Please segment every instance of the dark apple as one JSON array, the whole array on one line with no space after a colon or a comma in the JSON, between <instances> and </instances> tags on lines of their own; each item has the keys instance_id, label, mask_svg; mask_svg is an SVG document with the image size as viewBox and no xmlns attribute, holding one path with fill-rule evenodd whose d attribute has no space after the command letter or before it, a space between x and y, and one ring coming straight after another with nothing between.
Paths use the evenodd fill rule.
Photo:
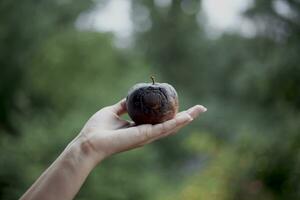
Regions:
<instances>
[{"instance_id":1,"label":"dark apple","mask_svg":"<svg viewBox=\"0 0 300 200\"><path fill-rule=\"evenodd\" d=\"M176 91L172 85L165 83L158 83L154 81L154 77L151 77L153 83L139 83L135 85L129 90L128 95L126 99L126 104L128 113L132 120L137 124L155 124L163 122L173 118L177 114L179 105L178 102L178 96Z\"/></svg>"}]
</instances>

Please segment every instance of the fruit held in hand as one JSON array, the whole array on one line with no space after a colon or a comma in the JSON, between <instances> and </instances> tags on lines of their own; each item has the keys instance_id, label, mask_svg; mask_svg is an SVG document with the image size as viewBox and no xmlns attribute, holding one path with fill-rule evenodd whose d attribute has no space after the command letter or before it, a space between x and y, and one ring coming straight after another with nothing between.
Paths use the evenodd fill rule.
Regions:
<instances>
[{"instance_id":1,"label":"fruit held in hand","mask_svg":"<svg viewBox=\"0 0 300 200\"><path fill-rule=\"evenodd\" d=\"M132 120L137 124L155 124L163 122L173 118L177 114L178 110L178 96L176 91L170 84L164 83L156 83L153 76L151 78L153 83L139 83L135 85L129 90L128 95L126 99L126 104L128 113Z\"/></svg>"}]
</instances>

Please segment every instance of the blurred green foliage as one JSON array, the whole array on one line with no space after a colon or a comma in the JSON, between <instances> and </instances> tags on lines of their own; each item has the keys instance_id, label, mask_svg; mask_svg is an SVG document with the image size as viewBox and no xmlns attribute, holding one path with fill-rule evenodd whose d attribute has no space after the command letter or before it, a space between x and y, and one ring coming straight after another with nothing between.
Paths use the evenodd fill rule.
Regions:
<instances>
[{"instance_id":1,"label":"blurred green foliage","mask_svg":"<svg viewBox=\"0 0 300 200\"><path fill-rule=\"evenodd\" d=\"M134 45L126 49L118 49L113 44L113 35L77 29L73 26L80 13L86 12L96 4L104 4L108 1L74 1L70 0L44 1L15 1L1 0L0 5L0 121L0 199L17 199L51 163L78 132L90 115L102 107L114 103L125 96L128 89L135 83L148 81L150 75L156 74L159 80L170 83L178 89L182 110L198 102L208 107L208 111L180 134L157 142L144 148L118 155L104 161L89 177L76 199L190 199L240 199L244 200L257 199L269 200L286 199L300 199L300 156L300 134L300 65L300 3L296 0L279 0L290 9L290 16L279 13L274 4L279 1L256 0L244 15L256 25L256 36L248 38L236 33L227 33L216 39L212 39L205 30L205 23L198 20L201 1L193 0L173 0L168 7L160 7L152 1L132 1L132 19L134 23ZM141 16L149 13L150 26L146 28Z\"/></svg>"}]
</instances>

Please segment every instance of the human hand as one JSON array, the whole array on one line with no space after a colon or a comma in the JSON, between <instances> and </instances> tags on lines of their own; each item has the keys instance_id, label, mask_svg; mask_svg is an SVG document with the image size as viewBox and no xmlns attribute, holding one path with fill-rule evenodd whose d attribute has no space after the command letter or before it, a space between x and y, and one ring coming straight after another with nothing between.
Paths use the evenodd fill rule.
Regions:
<instances>
[{"instance_id":1,"label":"human hand","mask_svg":"<svg viewBox=\"0 0 300 200\"><path fill-rule=\"evenodd\" d=\"M127 112L125 99L124 99L114 105L103 108L94 114L86 123L78 137L79 140L83 141L81 146L94 157L95 161L97 162L113 154L143 146L156 140L175 133L180 129L188 124L201 113L206 111L207 109L200 105L196 105L185 111L180 112L172 119L156 125L146 124L135 126L134 123L120 118L121 115Z\"/></svg>"},{"instance_id":2,"label":"human hand","mask_svg":"<svg viewBox=\"0 0 300 200\"><path fill-rule=\"evenodd\" d=\"M181 128L188 124L202 112L206 111L205 107L197 105L187 110L177 114L173 119L159 124L153 125L147 124L135 126L133 122L127 121L119 117L126 112L125 98L117 104L103 108L92 116L85 125L79 135L74 139L54 162L38 179L24 194L21 198L22 200L49 199L73 199L79 190L88 175L99 162L110 155L142 146L156 140L176 132Z\"/></svg>"}]
</instances>

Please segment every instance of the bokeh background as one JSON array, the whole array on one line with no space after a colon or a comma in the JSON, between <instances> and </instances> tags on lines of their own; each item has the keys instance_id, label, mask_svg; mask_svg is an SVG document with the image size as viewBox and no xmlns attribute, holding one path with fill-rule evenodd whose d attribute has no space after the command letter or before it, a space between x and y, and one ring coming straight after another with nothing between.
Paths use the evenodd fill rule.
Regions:
<instances>
[{"instance_id":1,"label":"bokeh background","mask_svg":"<svg viewBox=\"0 0 300 200\"><path fill-rule=\"evenodd\" d=\"M112 104L125 97L129 88L137 82L150 82L149 75L155 75L158 82L168 82L176 88L179 94L181 110L195 104L202 104L209 108L207 112L178 134L140 149L114 156L106 160L92 172L76 198L80 200L94 199L129 200L135 199L148 200L229 200L233 199L246 200L254 199L261 200L300 199L300 22L300 0L294 0L146 0L51 0L35 1L0 0L0 200L17 199L54 160L64 148L78 133L88 118L101 107Z\"/></svg>"}]
</instances>

